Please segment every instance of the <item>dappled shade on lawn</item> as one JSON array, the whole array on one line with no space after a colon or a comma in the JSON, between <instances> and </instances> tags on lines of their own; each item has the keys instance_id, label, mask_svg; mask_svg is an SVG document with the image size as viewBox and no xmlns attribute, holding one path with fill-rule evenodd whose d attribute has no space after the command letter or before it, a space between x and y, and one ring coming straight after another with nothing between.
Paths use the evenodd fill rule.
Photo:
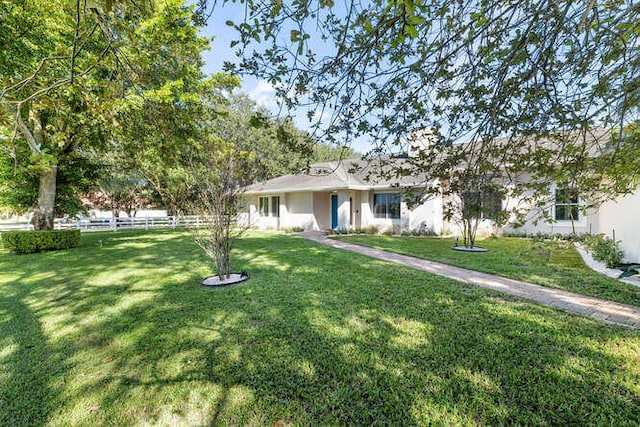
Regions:
<instances>
[{"instance_id":1,"label":"dappled shade on lawn","mask_svg":"<svg viewBox=\"0 0 640 427\"><path fill-rule=\"evenodd\" d=\"M298 238L257 233L241 239L232 257L233 269L251 271L251 280L241 286L208 291L199 282L212 268L187 234L168 232L84 234L82 247L68 251L19 257L0 252L0 424L208 424L338 423L343 424L443 424L640 423L640 333L607 325L420 272L325 247Z\"/></svg>"}]
</instances>

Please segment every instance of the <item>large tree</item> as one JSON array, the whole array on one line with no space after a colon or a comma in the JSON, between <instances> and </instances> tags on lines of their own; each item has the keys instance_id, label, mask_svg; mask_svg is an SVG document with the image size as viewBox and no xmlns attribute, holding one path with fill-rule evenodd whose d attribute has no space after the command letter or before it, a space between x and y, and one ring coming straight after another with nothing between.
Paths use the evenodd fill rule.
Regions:
<instances>
[{"instance_id":1,"label":"large tree","mask_svg":"<svg viewBox=\"0 0 640 427\"><path fill-rule=\"evenodd\" d=\"M623 134L624 127L638 118L640 103L640 5L630 0L576 2L572 1L526 0L511 3L497 0L423 0L377 0L372 2L294 1L277 2L248 0L245 22L228 23L238 30L243 60L239 67L271 82L290 106L305 104L315 106L319 123L331 138L371 137L381 149L404 144L426 129L433 129L434 142L425 145L396 172L427 176L442 184L440 192L458 191L474 175L489 191L499 179L509 181L507 196L527 197L533 200L548 197L551 181L587 165L591 169L582 175L581 189L603 200L631 190L638 172L623 156L638 156L638 146L630 153ZM590 161L605 152L608 161ZM520 179L526 172L530 179Z\"/></svg>"},{"instance_id":2,"label":"large tree","mask_svg":"<svg viewBox=\"0 0 640 427\"><path fill-rule=\"evenodd\" d=\"M29 150L30 169L38 174L38 189L34 207L33 225L35 229L52 229L59 173L64 157L81 155L86 151L107 148L113 131L118 125L117 114L135 105L139 108L154 108L162 104L174 109L184 108L193 96L192 83L200 80L200 53L207 45L207 41L198 36L193 14L182 0L109 1L54 0L47 2L32 0L14 0L0 3L3 16L0 31L0 67L3 77L0 87L1 125L11 130L11 136L0 142L13 148L19 145Z\"/></svg>"},{"instance_id":3,"label":"large tree","mask_svg":"<svg viewBox=\"0 0 640 427\"><path fill-rule=\"evenodd\" d=\"M268 110L261 108L245 94L232 93L227 100L228 105L206 126L215 134L225 140L234 142L236 149L252 153L250 159L245 160L245 168L250 168L252 173L246 174L254 181L265 180L286 174L299 173L307 169L310 163L331 161L359 157L358 153L349 148L328 143L313 137L309 132L298 129L294 124L291 117L273 118Z\"/></svg>"}]
</instances>

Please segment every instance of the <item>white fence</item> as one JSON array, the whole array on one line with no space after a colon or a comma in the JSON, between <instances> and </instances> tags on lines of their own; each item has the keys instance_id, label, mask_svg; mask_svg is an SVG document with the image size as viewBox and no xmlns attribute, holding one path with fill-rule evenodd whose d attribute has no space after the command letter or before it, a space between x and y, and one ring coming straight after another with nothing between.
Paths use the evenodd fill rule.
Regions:
<instances>
[{"instance_id":1,"label":"white fence","mask_svg":"<svg viewBox=\"0 0 640 427\"><path fill-rule=\"evenodd\" d=\"M101 230L111 230L115 231L123 229L143 229L147 230L157 228L171 228L200 226L205 224L202 217L194 216L168 216L164 217L134 217L112 218L59 219L55 219L54 229L77 229L86 231ZM22 222L18 223L4 222L0 222L0 231L17 230L32 230L33 226L29 223Z\"/></svg>"}]
</instances>

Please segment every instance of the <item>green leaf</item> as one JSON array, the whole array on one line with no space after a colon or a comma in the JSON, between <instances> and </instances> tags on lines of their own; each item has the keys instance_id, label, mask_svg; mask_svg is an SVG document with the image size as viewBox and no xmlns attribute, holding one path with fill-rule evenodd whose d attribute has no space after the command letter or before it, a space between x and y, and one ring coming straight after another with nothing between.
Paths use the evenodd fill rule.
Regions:
<instances>
[{"instance_id":1,"label":"green leaf","mask_svg":"<svg viewBox=\"0 0 640 427\"><path fill-rule=\"evenodd\" d=\"M417 38L418 36L418 31L416 27L412 25L405 25L404 30L408 37L409 36L411 38Z\"/></svg>"}]
</instances>

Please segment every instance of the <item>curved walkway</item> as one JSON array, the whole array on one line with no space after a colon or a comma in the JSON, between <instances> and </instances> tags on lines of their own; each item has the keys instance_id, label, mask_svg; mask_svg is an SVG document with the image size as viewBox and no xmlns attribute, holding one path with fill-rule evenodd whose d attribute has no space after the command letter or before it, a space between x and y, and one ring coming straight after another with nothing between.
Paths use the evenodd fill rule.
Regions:
<instances>
[{"instance_id":1,"label":"curved walkway","mask_svg":"<svg viewBox=\"0 0 640 427\"><path fill-rule=\"evenodd\" d=\"M632 306L542 286L436 262L374 249L329 238L319 232L304 232L297 235L324 245L357 253L378 259L399 264L466 283L530 300L565 311L613 324L640 329L640 308Z\"/></svg>"}]
</instances>

